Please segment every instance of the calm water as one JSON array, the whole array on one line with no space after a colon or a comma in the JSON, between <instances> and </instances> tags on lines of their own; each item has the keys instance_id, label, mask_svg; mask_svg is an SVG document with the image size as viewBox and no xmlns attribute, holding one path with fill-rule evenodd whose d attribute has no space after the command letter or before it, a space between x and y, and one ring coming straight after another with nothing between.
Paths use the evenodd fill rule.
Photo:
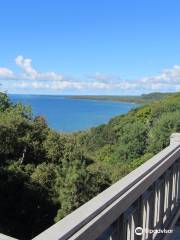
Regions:
<instances>
[{"instance_id":1,"label":"calm water","mask_svg":"<svg viewBox=\"0 0 180 240\"><path fill-rule=\"evenodd\" d=\"M114 116L126 113L137 105L130 103L126 103L107 101L85 100L70 99L65 97L59 96L51 96L29 95L10 95L10 99L15 103L20 102L27 105L31 105L34 115L41 115L45 116L47 122L50 127L59 131L63 131L70 132L75 131L82 130L108 122L108 120Z\"/></svg>"}]
</instances>

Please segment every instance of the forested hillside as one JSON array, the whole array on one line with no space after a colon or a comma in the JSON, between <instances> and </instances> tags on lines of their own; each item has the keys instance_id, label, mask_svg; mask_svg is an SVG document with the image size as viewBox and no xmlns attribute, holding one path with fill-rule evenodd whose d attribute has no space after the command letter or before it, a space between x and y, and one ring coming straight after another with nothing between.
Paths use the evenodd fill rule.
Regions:
<instances>
[{"instance_id":1,"label":"forested hillside","mask_svg":"<svg viewBox=\"0 0 180 240\"><path fill-rule=\"evenodd\" d=\"M95 163L90 167L93 169L104 169L110 176L110 178L113 182L117 180L128 173L168 145L171 133L180 131L180 93L175 93L159 101L154 101L150 104L140 107L129 112L128 114L119 116L111 119L108 124L106 124L93 128L86 132L82 132L79 137L81 144L84 148L87 156L94 159Z\"/></svg>"},{"instance_id":2,"label":"forested hillside","mask_svg":"<svg viewBox=\"0 0 180 240\"><path fill-rule=\"evenodd\" d=\"M167 93L153 92L155 93L143 94L139 96L126 96L102 95L84 95L66 96L67 98L78 99L82 99L99 100L115 101L118 102L127 102L138 103L145 104L149 103L153 101L160 100L166 97L171 95L173 93Z\"/></svg>"},{"instance_id":3,"label":"forested hillside","mask_svg":"<svg viewBox=\"0 0 180 240\"><path fill-rule=\"evenodd\" d=\"M22 239L29 239L36 235L90 199L148 159L169 144L169 137L172 132L180 132L180 93L173 94L163 99L131 111L127 114L113 118L106 124L93 128L89 130L70 134L57 133L48 127L44 118L40 116L33 118L30 108L17 104L15 105L10 102L6 94L0 93L0 211L1 215L0 228L0 232Z\"/></svg>"}]
</instances>

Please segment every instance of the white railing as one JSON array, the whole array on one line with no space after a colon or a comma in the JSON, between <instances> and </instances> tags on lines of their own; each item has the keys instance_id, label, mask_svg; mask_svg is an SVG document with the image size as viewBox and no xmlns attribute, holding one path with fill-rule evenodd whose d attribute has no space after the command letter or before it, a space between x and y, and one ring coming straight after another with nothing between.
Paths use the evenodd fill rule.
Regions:
<instances>
[{"instance_id":1,"label":"white railing","mask_svg":"<svg viewBox=\"0 0 180 240\"><path fill-rule=\"evenodd\" d=\"M144 240L151 239L165 239L169 234L145 231L145 229L157 230L159 229L168 231L168 229L173 227L179 215L180 197L180 134L176 133L171 136L170 145L145 163L133 171L125 177L70 214L60 221L33 239L34 240L106 240L133 240L140 239ZM140 227L140 232L136 232L140 235L135 234L135 228Z\"/></svg>"},{"instance_id":2,"label":"white railing","mask_svg":"<svg viewBox=\"0 0 180 240\"><path fill-rule=\"evenodd\" d=\"M134 240L138 239L145 240L152 240L167 239L169 234L145 231L146 229L155 230L171 229L177 220L177 219L180 214L179 206L180 208L180 134L176 133L171 136L170 145L145 163L120 180L85 204L48 229L37 236L32 240ZM139 232L137 231L137 227L140 227ZM136 229L137 234L134 233Z\"/></svg>"},{"instance_id":3,"label":"white railing","mask_svg":"<svg viewBox=\"0 0 180 240\"><path fill-rule=\"evenodd\" d=\"M17 239L10 237L0 233L0 240L17 240Z\"/></svg>"}]
</instances>

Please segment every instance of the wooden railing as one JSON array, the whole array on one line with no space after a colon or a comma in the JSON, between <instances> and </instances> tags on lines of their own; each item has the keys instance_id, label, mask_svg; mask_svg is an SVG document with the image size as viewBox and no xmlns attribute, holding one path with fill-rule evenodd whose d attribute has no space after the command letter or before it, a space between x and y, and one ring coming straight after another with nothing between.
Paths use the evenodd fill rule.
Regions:
<instances>
[{"instance_id":1,"label":"wooden railing","mask_svg":"<svg viewBox=\"0 0 180 240\"><path fill-rule=\"evenodd\" d=\"M149 160L116 183L79 208L51 227L32 240L134 240L138 239L147 240L152 240L167 239L170 235L171 230L180 214L180 134L176 133L171 136L170 145L162 151Z\"/></svg>"}]
</instances>

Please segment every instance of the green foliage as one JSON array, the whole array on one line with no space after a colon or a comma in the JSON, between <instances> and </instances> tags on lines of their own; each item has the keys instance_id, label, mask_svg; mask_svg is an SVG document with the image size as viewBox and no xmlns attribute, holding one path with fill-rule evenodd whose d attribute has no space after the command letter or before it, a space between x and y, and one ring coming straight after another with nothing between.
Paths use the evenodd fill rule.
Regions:
<instances>
[{"instance_id":1,"label":"green foliage","mask_svg":"<svg viewBox=\"0 0 180 240\"><path fill-rule=\"evenodd\" d=\"M8 107L9 109L10 103L9 99L7 95L8 94L3 93L0 92L0 112L2 112L6 110Z\"/></svg>"},{"instance_id":2,"label":"green foliage","mask_svg":"<svg viewBox=\"0 0 180 240\"><path fill-rule=\"evenodd\" d=\"M67 137L64 135L59 134L56 132L50 131L49 130L45 140L43 144L46 152L46 155L48 159L48 161L55 163L60 163L62 160L64 152L65 146L66 141L67 143Z\"/></svg>"},{"instance_id":3,"label":"green foliage","mask_svg":"<svg viewBox=\"0 0 180 240\"><path fill-rule=\"evenodd\" d=\"M51 216L55 214L56 210L52 202L47 199L47 193L44 188L37 184L33 184L27 176L21 171L16 171L8 170L4 168L0 168L0 208L1 216L0 227L0 231L8 235L13 235L11 236L17 237L23 240L32 238L45 228L54 223Z\"/></svg>"},{"instance_id":4,"label":"green foliage","mask_svg":"<svg viewBox=\"0 0 180 240\"><path fill-rule=\"evenodd\" d=\"M55 216L57 220L69 213L106 188L110 183L109 178L101 172L94 171L92 173L88 168L93 162L85 153L79 140L79 135L61 134L55 132L48 128L45 119L41 116L33 117L30 108L19 104L12 105L5 94L0 95L0 96L0 193L0 211L3 219L0 224L0 231L6 234L22 239L30 239L54 223Z\"/></svg>"},{"instance_id":5,"label":"green foliage","mask_svg":"<svg viewBox=\"0 0 180 240\"><path fill-rule=\"evenodd\" d=\"M0 114L0 151L1 161L5 159L12 158L10 157L16 158L20 157L21 152L23 147L23 139L25 134L29 127L28 120L24 117L22 115L20 111L19 113L19 109L13 108L7 110L2 114Z\"/></svg>"},{"instance_id":6,"label":"green foliage","mask_svg":"<svg viewBox=\"0 0 180 240\"><path fill-rule=\"evenodd\" d=\"M115 117L110 120L108 124L89 130L87 133L81 134L81 141L84 145L84 149L88 154L88 155L93 157L97 166L97 161L110 172L112 181L114 181L125 175L123 173L127 173L146 160L146 156L151 156L161 150L169 144L169 138L172 132L176 132L180 131L179 127L180 115L179 117L180 109L180 93L164 96L161 101L155 101L152 103L145 106L142 106L129 112L128 114ZM157 100L160 96L157 94L152 94L149 98L153 97ZM112 133L112 138L109 137Z\"/></svg>"},{"instance_id":7,"label":"green foliage","mask_svg":"<svg viewBox=\"0 0 180 240\"><path fill-rule=\"evenodd\" d=\"M44 151L42 148L42 143L46 137L46 129L47 127L36 120L31 119L29 110L24 107L20 105L10 106L4 113L0 115L0 152L1 160L13 159L26 161L26 163L30 162L39 161L44 161Z\"/></svg>"},{"instance_id":8,"label":"green foliage","mask_svg":"<svg viewBox=\"0 0 180 240\"><path fill-rule=\"evenodd\" d=\"M59 201L61 206L57 214L56 221L60 220L62 218L69 213L74 210L89 199L88 198L87 194L85 194L86 189L87 190L85 185L87 182L88 177L86 171L85 167L82 165L76 163L68 167L68 169L66 165L63 169L57 169L57 176L56 189Z\"/></svg>"},{"instance_id":9,"label":"green foliage","mask_svg":"<svg viewBox=\"0 0 180 240\"><path fill-rule=\"evenodd\" d=\"M110 181L108 177L105 173L96 171L90 172L83 163L82 165L81 162L77 160L72 163L67 166L67 164L63 169L57 168L57 179L55 187L58 197L60 204L60 208L54 221L58 221L65 216L86 202L98 193L110 186Z\"/></svg>"},{"instance_id":10,"label":"green foliage","mask_svg":"<svg viewBox=\"0 0 180 240\"><path fill-rule=\"evenodd\" d=\"M154 127L150 130L149 135L149 145L148 150L151 152L156 153L163 149L164 148L169 144L170 136L173 132L180 132L180 112L178 111L176 111L172 113L165 113L154 123Z\"/></svg>"},{"instance_id":11,"label":"green foliage","mask_svg":"<svg viewBox=\"0 0 180 240\"><path fill-rule=\"evenodd\" d=\"M127 124L123 129L126 134L122 134L119 139L118 144L118 145L115 152L114 153L113 159L116 161L120 161L118 160L124 161L133 159L143 155L146 149L147 129L146 125L143 123L138 121L131 124Z\"/></svg>"},{"instance_id":12,"label":"green foliage","mask_svg":"<svg viewBox=\"0 0 180 240\"><path fill-rule=\"evenodd\" d=\"M113 146L109 144L106 145L101 148L97 150L97 160L101 161L110 162L112 161L112 158L111 158L114 151Z\"/></svg>"},{"instance_id":13,"label":"green foliage","mask_svg":"<svg viewBox=\"0 0 180 240\"><path fill-rule=\"evenodd\" d=\"M150 106L148 106L138 109L138 110L136 114L137 119L144 123L148 123L150 115L151 115L151 110Z\"/></svg>"},{"instance_id":14,"label":"green foliage","mask_svg":"<svg viewBox=\"0 0 180 240\"><path fill-rule=\"evenodd\" d=\"M86 150L87 151L91 151L91 152L96 150L106 145L107 144L112 144L114 143L116 139L116 135L110 125L101 125L95 128L92 128L91 130L84 133L80 135L80 144L81 142L82 146L85 146Z\"/></svg>"},{"instance_id":15,"label":"green foliage","mask_svg":"<svg viewBox=\"0 0 180 240\"><path fill-rule=\"evenodd\" d=\"M31 177L31 181L34 183L36 183L49 192L49 196L51 192L52 196L53 195L54 189L54 187L56 175L55 171L56 167L54 164L49 164L44 163L40 164L35 168L30 177Z\"/></svg>"}]
</instances>

